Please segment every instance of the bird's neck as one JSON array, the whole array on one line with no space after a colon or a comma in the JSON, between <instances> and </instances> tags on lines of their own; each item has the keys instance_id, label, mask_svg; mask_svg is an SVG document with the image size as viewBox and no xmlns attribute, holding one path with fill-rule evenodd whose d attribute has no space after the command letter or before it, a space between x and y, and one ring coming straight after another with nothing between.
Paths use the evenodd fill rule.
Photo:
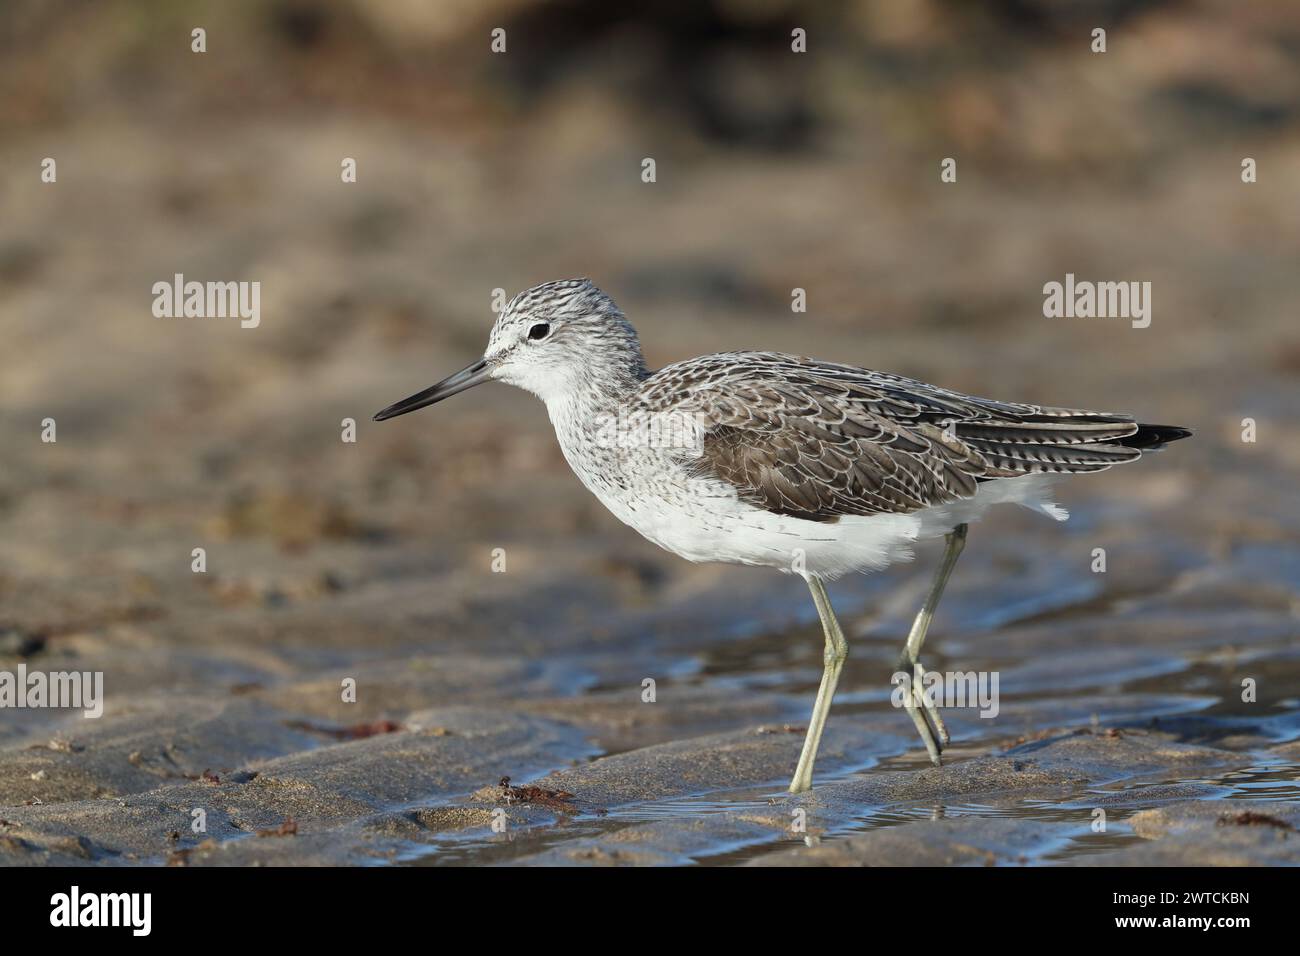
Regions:
<instances>
[{"instance_id":1,"label":"bird's neck","mask_svg":"<svg viewBox=\"0 0 1300 956\"><path fill-rule=\"evenodd\" d=\"M609 440L610 430L620 428L642 383L650 374L638 350L634 355L590 366L566 389L544 397L549 415L566 458L578 471L582 462L606 458L611 445Z\"/></svg>"},{"instance_id":2,"label":"bird's neck","mask_svg":"<svg viewBox=\"0 0 1300 956\"><path fill-rule=\"evenodd\" d=\"M650 374L638 356L638 364L606 369L589 368L569 387L543 397L553 422L560 418L586 419L599 414L616 412L627 403Z\"/></svg>"}]
</instances>

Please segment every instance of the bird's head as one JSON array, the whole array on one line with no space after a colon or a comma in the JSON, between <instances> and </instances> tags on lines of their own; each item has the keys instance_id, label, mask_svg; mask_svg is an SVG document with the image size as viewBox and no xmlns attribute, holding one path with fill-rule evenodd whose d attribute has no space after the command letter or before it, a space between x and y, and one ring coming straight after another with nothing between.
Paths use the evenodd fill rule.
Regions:
<instances>
[{"instance_id":1,"label":"bird's head","mask_svg":"<svg viewBox=\"0 0 1300 956\"><path fill-rule=\"evenodd\" d=\"M584 389L614 388L643 376L645 368L636 333L611 298L584 278L548 282L519 293L506 306L492 328L484 357L432 387L380 411L374 418L379 422L429 405L486 381L498 380L523 388L549 403Z\"/></svg>"}]
</instances>

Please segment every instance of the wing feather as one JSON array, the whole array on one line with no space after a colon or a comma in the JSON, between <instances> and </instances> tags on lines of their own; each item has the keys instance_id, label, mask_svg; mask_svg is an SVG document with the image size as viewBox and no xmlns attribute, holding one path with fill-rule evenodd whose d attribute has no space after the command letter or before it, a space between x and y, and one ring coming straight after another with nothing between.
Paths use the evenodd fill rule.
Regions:
<instances>
[{"instance_id":1,"label":"wing feather","mask_svg":"<svg viewBox=\"0 0 1300 956\"><path fill-rule=\"evenodd\" d=\"M688 412L703 422L702 445L687 463L699 474L731 484L741 499L772 512L831 522L843 516L910 512L974 496L980 482L1044 472L1079 473L1097 471L1140 456L1142 451L1118 444L1140 428L1129 415L981 399L896 375L776 353L748 352L707 356L670 366L646 379L637 399L645 410Z\"/></svg>"}]
</instances>

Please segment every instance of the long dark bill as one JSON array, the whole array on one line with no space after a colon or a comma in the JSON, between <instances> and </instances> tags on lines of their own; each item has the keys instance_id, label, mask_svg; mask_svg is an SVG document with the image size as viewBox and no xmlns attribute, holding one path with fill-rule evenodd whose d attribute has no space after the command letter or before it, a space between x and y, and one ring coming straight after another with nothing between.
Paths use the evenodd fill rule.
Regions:
<instances>
[{"instance_id":1,"label":"long dark bill","mask_svg":"<svg viewBox=\"0 0 1300 956\"><path fill-rule=\"evenodd\" d=\"M419 409L435 403L490 379L491 368L484 359L480 359L433 386L385 408L373 416L375 421L384 421Z\"/></svg>"}]
</instances>

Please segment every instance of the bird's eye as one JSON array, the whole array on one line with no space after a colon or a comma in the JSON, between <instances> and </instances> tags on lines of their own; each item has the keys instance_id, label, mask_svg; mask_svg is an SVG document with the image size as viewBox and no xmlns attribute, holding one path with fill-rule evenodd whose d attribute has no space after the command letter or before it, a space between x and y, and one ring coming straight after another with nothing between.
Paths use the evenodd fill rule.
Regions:
<instances>
[{"instance_id":1,"label":"bird's eye","mask_svg":"<svg viewBox=\"0 0 1300 956\"><path fill-rule=\"evenodd\" d=\"M538 341L545 338L550 333L550 326L546 323L539 323L531 327L528 333L528 338L533 341Z\"/></svg>"}]
</instances>

